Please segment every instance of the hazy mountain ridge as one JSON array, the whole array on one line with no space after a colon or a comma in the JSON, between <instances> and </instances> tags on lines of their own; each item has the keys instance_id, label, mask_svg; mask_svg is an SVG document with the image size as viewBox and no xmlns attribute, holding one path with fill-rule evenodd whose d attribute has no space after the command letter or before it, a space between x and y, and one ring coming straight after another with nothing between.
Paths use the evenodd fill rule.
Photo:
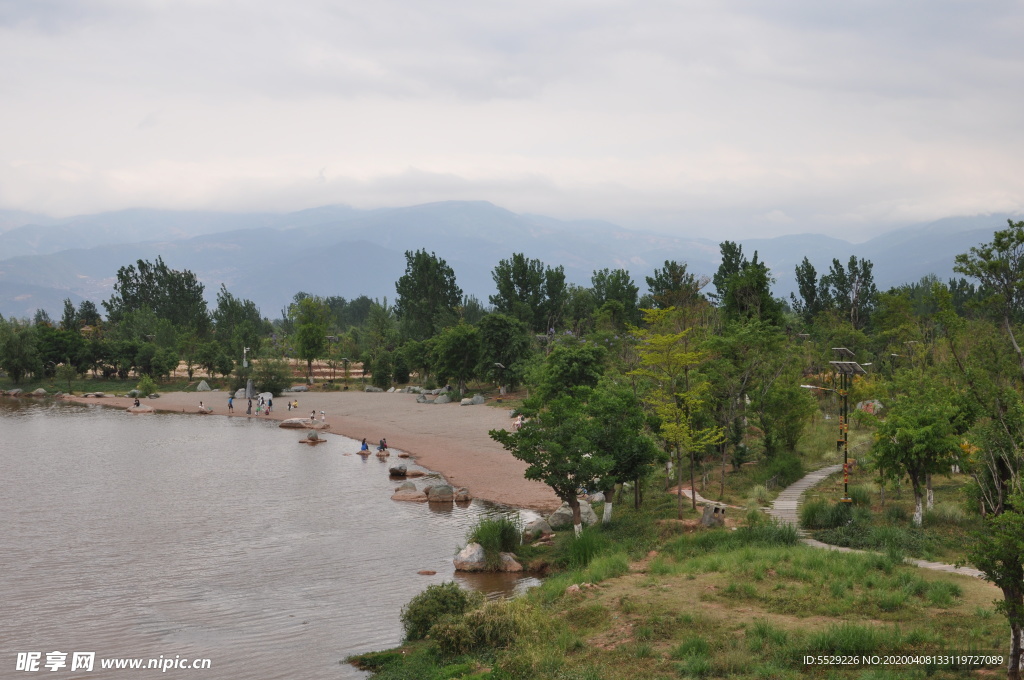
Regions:
<instances>
[{"instance_id":1,"label":"hazy mountain ridge","mask_svg":"<svg viewBox=\"0 0 1024 680\"><path fill-rule=\"evenodd\" d=\"M568 281L588 286L593 269L626 267L643 294L647 277L666 260L686 261L691 272L710 276L718 267L720 238L690 238L635 231L600 220L565 221L538 215L520 215L486 202L447 202L365 212L345 206L326 206L287 214L190 212L131 210L25 225L0 234L0 312L5 316L30 317L38 307L59 315L64 297L101 301L110 297L118 268L160 255L172 268L193 270L205 285L211 304L222 282L235 295L255 300L264 314L274 318L299 290L321 295L395 297L394 281L405 272L404 251L424 248L445 259L455 271L460 287L486 304L494 289L491 272L498 261L518 251L551 265L564 265ZM740 241L748 258L756 251L777 279L776 294L786 295L795 288L794 268L806 255L821 275L827 272L834 257L845 263L852 254L872 260L879 289L917 280L929 272L948 279L956 255L990 239L994 231L1005 226L1005 214L947 219L893 231L858 244L823 235L805 234ZM0 219L15 219L9 210L0 214Z\"/></svg>"}]
</instances>

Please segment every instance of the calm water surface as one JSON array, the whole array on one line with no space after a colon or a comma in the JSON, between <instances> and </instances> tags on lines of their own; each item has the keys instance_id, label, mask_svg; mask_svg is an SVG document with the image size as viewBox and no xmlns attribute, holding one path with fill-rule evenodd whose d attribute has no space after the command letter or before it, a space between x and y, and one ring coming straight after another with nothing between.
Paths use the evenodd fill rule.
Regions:
<instances>
[{"instance_id":1,"label":"calm water surface","mask_svg":"<svg viewBox=\"0 0 1024 680\"><path fill-rule=\"evenodd\" d=\"M451 558L481 514L511 511L475 501L467 507L440 508L389 500L396 483L387 476L388 463L355 455L359 443L340 436L314 448L297 443L304 433L254 419L174 415L133 416L117 409L0 398L0 677L23 675L14 672L16 652L94 651L98 667L91 673L41 670L51 678L153 677L234 678L361 678L365 675L340 661L349 654L386 648L401 641L400 608L429 584L455 579ZM212 670L100 671L98 660L105 657L154 657L211 658ZM491 576L461 583L493 594L520 591L536 583L535 579ZM438 571L436 576L416 575L423 569ZM373 441L388 433L367 432Z\"/></svg>"}]
</instances>

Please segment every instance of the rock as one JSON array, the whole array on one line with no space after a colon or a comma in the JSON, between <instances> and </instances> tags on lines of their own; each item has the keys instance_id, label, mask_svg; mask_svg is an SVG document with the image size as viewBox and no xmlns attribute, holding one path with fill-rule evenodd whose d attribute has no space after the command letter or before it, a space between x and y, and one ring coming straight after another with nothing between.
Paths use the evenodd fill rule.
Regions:
<instances>
[{"instance_id":1,"label":"rock","mask_svg":"<svg viewBox=\"0 0 1024 680\"><path fill-rule=\"evenodd\" d=\"M457 554L453 561L456 571L474 572L487 570L484 549L479 543L470 543Z\"/></svg>"},{"instance_id":2,"label":"rock","mask_svg":"<svg viewBox=\"0 0 1024 680\"><path fill-rule=\"evenodd\" d=\"M257 395L257 398L262 397L263 398L265 402L273 399L273 393L269 392L262 392Z\"/></svg>"},{"instance_id":3,"label":"rock","mask_svg":"<svg viewBox=\"0 0 1024 680\"><path fill-rule=\"evenodd\" d=\"M436 404L446 404L451 402L451 398L445 394L441 394L436 397L433 403Z\"/></svg>"},{"instance_id":4,"label":"rock","mask_svg":"<svg viewBox=\"0 0 1024 680\"><path fill-rule=\"evenodd\" d=\"M380 388L375 386L369 385L364 388L364 392L368 392L377 393L383 392L384 391Z\"/></svg>"},{"instance_id":5,"label":"rock","mask_svg":"<svg viewBox=\"0 0 1024 680\"><path fill-rule=\"evenodd\" d=\"M566 594L578 594L581 592L580 585L574 584L567 587L565 591Z\"/></svg>"},{"instance_id":6,"label":"rock","mask_svg":"<svg viewBox=\"0 0 1024 680\"><path fill-rule=\"evenodd\" d=\"M396 477L405 477L407 473L406 465L402 464L400 465L389 468L389 475Z\"/></svg>"},{"instance_id":7,"label":"rock","mask_svg":"<svg viewBox=\"0 0 1024 680\"><path fill-rule=\"evenodd\" d=\"M243 398L254 398L256 394L255 387L253 382L251 378L247 380L245 391Z\"/></svg>"},{"instance_id":8,"label":"rock","mask_svg":"<svg viewBox=\"0 0 1024 680\"><path fill-rule=\"evenodd\" d=\"M517 562L513 553L500 553L501 564L499 570L503 572L520 572L524 570L521 564Z\"/></svg>"},{"instance_id":9,"label":"rock","mask_svg":"<svg viewBox=\"0 0 1024 680\"><path fill-rule=\"evenodd\" d=\"M125 396L133 398L139 397L141 393L138 389L131 389L133 390L128 391Z\"/></svg>"},{"instance_id":10,"label":"rock","mask_svg":"<svg viewBox=\"0 0 1024 680\"><path fill-rule=\"evenodd\" d=\"M601 503L605 502L605 497L603 493L598 492L589 496L589 503Z\"/></svg>"},{"instance_id":11,"label":"rock","mask_svg":"<svg viewBox=\"0 0 1024 680\"><path fill-rule=\"evenodd\" d=\"M427 403L429 400L424 395L420 394L419 394L416 399L417 403Z\"/></svg>"},{"instance_id":12,"label":"rock","mask_svg":"<svg viewBox=\"0 0 1024 680\"><path fill-rule=\"evenodd\" d=\"M197 385L196 390L198 392L203 392L212 391L208 383L204 379Z\"/></svg>"},{"instance_id":13,"label":"rock","mask_svg":"<svg viewBox=\"0 0 1024 680\"><path fill-rule=\"evenodd\" d=\"M300 385L294 385L290 387L290 392L308 392L309 390L308 386L304 384Z\"/></svg>"},{"instance_id":14,"label":"rock","mask_svg":"<svg viewBox=\"0 0 1024 680\"><path fill-rule=\"evenodd\" d=\"M468 489L464 487L460 487L454 491L454 502L467 502L472 500L471 496Z\"/></svg>"},{"instance_id":15,"label":"rock","mask_svg":"<svg viewBox=\"0 0 1024 680\"><path fill-rule=\"evenodd\" d=\"M414 483L410 481L406 481L398 487L396 488L396 492L401 491L415 491L416 487Z\"/></svg>"},{"instance_id":16,"label":"rock","mask_svg":"<svg viewBox=\"0 0 1024 680\"><path fill-rule=\"evenodd\" d=\"M155 399L160 398L160 394L155 392L148 395L149 400L150 399ZM101 397L105 396L101 393L98 393L94 396Z\"/></svg>"},{"instance_id":17,"label":"rock","mask_svg":"<svg viewBox=\"0 0 1024 680\"><path fill-rule=\"evenodd\" d=\"M234 392L234 399L239 400L245 399L245 395L246 391L245 388L240 388Z\"/></svg>"},{"instance_id":18,"label":"rock","mask_svg":"<svg viewBox=\"0 0 1024 680\"><path fill-rule=\"evenodd\" d=\"M421 570L416 573L419 575L436 575L437 572L432 570Z\"/></svg>"},{"instance_id":19,"label":"rock","mask_svg":"<svg viewBox=\"0 0 1024 680\"><path fill-rule=\"evenodd\" d=\"M40 387L33 391L31 395L38 396L44 396L48 393L45 389Z\"/></svg>"},{"instance_id":20,"label":"rock","mask_svg":"<svg viewBox=\"0 0 1024 680\"><path fill-rule=\"evenodd\" d=\"M317 441L321 439L319 435L314 429L306 435L306 439L312 441Z\"/></svg>"},{"instance_id":21,"label":"rock","mask_svg":"<svg viewBox=\"0 0 1024 680\"><path fill-rule=\"evenodd\" d=\"M547 518L548 524L554 529L568 528L573 526L572 512L567 503L563 503L561 507L553 513ZM598 523L598 517L588 502L584 501L579 501L582 526L590 526Z\"/></svg>"},{"instance_id":22,"label":"rock","mask_svg":"<svg viewBox=\"0 0 1024 680\"><path fill-rule=\"evenodd\" d=\"M151 406L145 405L141 405L137 407L133 406L127 408L126 411L130 413L137 414L152 414L156 412Z\"/></svg>"},{"instance_id":23,"label":"rock","mask_svg":"<svg viewBox=\"0 0 1024 680\"><path fill-rule=\"evenodd\" d=\"M470 398L462 398L460 402L460 406L472 405L474 404L473 400Z\"/></svg>"},{"instance_id":24,"label":"rock","mask_svg":"<svg viewBox=\"0 0 1024 680\"><path fill-rule=\"evenodd\" d=\"M705 504L700 522L701 525L707 527L720 527L725 525L725 507L721 508L714 506Z\"/></svg>"},{"instance_id":25,"label":"rock","mask_svg":"<svg viewBox=\"0 0 1024 680\"><path fill-rule=\"evenodd\" d=\"M23 391L19 388L15 388L6 392L7 396L19 396L22 392Z\"/></svg>"},{"instance_id":26,"label":"rock","mask_svg":"<svg viewBox=\"0 0 1024 680\"><path fill-rule=\"evenodd\" d=\"M399 458L409 458L410 454L406 452L401 452L397 454Z\"/></svg>"},{"instance_id":27,"label":"rock","mask_svg":"<svg viewBox=\"0 0 1024 680\"><path fill-rule=\"evenodd\" d=\"M387 393L393 393L396 391L394 387L392 385L387 391Z\"/></svg>"},{"instance_id":28,"label":"rock","mask_svg":"<svg viewBox=\"0 0 1024 680\"><path fill-rule=\"evenodd\" d=\"M392 495L391 499L395 501L422 502L428 502L428 497L424 492L413 490L401 490Z\"/></svg>"},{"instance_id":29,"label":"rock","mask_svg":"<svg viewBox=\"0 0 1024 680\"><path fill-rule=\"evenodd\" d=\"M532 521L525 526L523 530L522 537L524 542L528 541L532 541L546 534L552 533L552 529L548 522L543 519L538 519Z\"/></svg>"},{"instance_id":30,"label":"rock","mask_svg":"<svg viewBox=\"0 0 1024 680\"><path fill-rule=\"evenodd\" d=\"M473 405L481 405L485 403L486 399L481 395L478 394L473 397L471 401Z\"/></svg>"},{"instance_id":31,"label":"rock","mask_svg":"<svg viewBox=\"0 0 1024 680\"><path fill-rule=\"evenodd\" d=\"M454 491L453 487L447 484L437 484L427 488L426 491L429 502L454 502Z\"/></svg>"},{"instance_id":32,"label":"rock","mask_svg":"<svg viewBox=\"0 0 1024 680\"><path fill-rule=\"evenodd\" d=\"M450 390L448 386L446 386L437 390L436 393L440 395L441 394L447 394Z\"/></svg>"},{"instance_id":33,"label":"rock","mask_svg":"<svg viewBox=\"0 0 1024 680\"><path fill-rule=\"evenodd\" d=\"M420 470L408 470L406 476L409 477L420 477L425 475L426 473Z\"/></svg>"}]
</instances>

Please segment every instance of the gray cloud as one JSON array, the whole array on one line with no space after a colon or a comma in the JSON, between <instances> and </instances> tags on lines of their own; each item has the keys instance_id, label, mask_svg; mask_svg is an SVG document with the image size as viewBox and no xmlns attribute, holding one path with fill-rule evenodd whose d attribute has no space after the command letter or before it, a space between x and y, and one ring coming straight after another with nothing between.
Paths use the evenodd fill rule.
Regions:
<instances>
[{"instance_id":1,"label":"gray cloud","mask_svg":"<svg viewBox=\"0 0 1024 680\"><path fill-rule=\"evenodd\" d=\"M0 206L62 214L135 205L280 210L341 201L366 207L445 199L487 199L515 210L604 219L661 229L730 229L755 233L866 228L955 214L1024 209L1024 184L1015 168L1024 146L1021 135L1024 9L1016 2L825 3L800 0L773 2L527 2L501 5L455 0L425 4L394 0L372 3L113 0L86 2L0 0L0 89L5 105L0 151Z\"/></svg>"}]
</instances>

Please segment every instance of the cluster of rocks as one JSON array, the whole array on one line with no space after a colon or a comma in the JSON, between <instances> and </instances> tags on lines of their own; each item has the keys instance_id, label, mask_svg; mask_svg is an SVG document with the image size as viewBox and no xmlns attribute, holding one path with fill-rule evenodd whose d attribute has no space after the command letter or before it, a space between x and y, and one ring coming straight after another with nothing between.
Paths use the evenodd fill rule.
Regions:
<instances>
[{"instance_id":1,"label":"cluster of rocks","mask_svg":"<svg viewBox=\"0 0 1024 680\"><path fill-rule=\"evenodd\" d=\"M401 501L438 503L467 502L472 499L467 488L456 488L444 483L425 485L422 490L418 490L414 482L408 481L397 487L392 500Z\"/></svg>"},{"instance_id":2,"label":"cluster of rocks","mask_svg":"<svg viewBox=\"0 0 1024 680\"><path fill-rule=\"evenodd\" d=\"M484 549L480 544L473 542L461 550L454 559L455 570L465 572L495 571L506 572L520 572L524 569L521 564L516 561L514 554L505 552L499 553L500 563L496 569L491 568L487 563Z\"/></svg>"},{"instance_id":3,"label":"cluster of rocks","mask_svg":"<svg viewBox=\"0 0 1024 680\"><path fill-rule=\"evenodd\" d=\"M46 396L49 394L44 388L38 388L31 392L25 392L19 388L0 392L1 395L14 397L23 396L39 397ZM62 394L60 391L56 395Z\"/></svg>"},{"instance_id":4,"label":"cluster of rocks","mask_svg":"<svg viewBox=\"0 0 1024 680\"><path fill-rule=\"evenodd\" d=\"M393 477L399 477L403 478L408 477L417 477L424 476L426 473L421 470L413 469L408 469L406 465L400 463L399 465L389 468L389 474Z\"/></svg>"}]
</instances>

